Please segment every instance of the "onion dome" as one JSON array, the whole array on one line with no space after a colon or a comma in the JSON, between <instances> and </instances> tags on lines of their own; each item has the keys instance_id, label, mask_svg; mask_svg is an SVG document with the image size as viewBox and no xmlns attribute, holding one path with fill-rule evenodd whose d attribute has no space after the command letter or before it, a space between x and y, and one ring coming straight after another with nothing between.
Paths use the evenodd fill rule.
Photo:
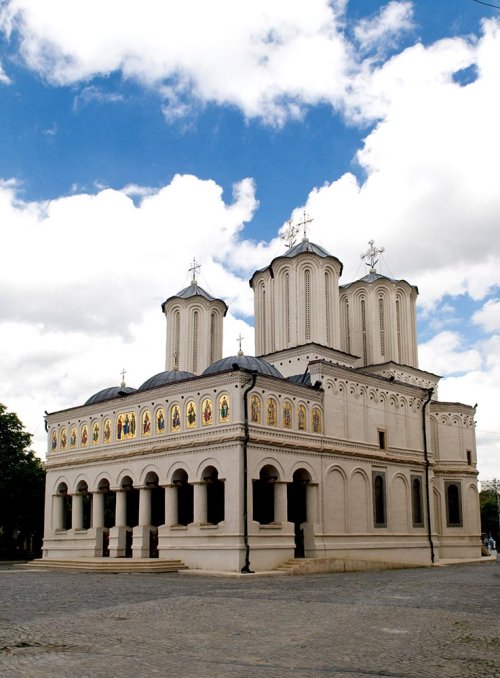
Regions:
<instances>
[{"instance_id":1,"label":"onion dome","mask_svg":"<svg viewBox=\"0 0 500 678\"><path fill-rule=\"evenodd\" d=\"M159 373L149 378L139 387L138 391L142 391L151 389L177 382L192 378L196 375L190 372L181 370L168 370Z\"/></svg>"},{"instance_id":2,"label":"onion dome","mask_svg":"<svg viewBox=\"0 0 500 678\"><path fill-rule=\"evenodd\" d=\"M116 398L123 397L127 396L137 391L137 389L123 385L106 388L100 391L91 396L84 404L85 406L97 403Z\"/></svg>"},{"instance_id":3,"label":"onion dome","mask_svg":"<svg viewBox=\"0 0 500 678\"><path fill-rule=\"evenodd\" d=\"M235 365L240 369L255 371L259 374L276 377L283 378L282 374L272 365L264 360L253 356L241 355L227 357L217 361L208 367L202 374L203 376L228 371L235 369Z\"/></svg>"}]
</instances>

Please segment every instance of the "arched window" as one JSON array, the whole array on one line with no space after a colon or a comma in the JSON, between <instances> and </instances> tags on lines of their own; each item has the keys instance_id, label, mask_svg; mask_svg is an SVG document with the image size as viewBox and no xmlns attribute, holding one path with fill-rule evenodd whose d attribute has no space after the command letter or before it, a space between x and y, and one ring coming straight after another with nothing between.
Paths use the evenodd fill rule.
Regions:
<instances>
[{"instance_id":1,"label":"arched window","mask_svg":"<svg viewBox=\"0 0 500 678\"><path fill-rule=\"evenodd\" d=\"M215 356L216 334L216 315L214 311L210 317L210 364L214 363L216 359Z\"/></svg>"},{"instance_id":2,"label":"arched window","mask_svg":"<svg viewBox=\"0 0 500 678\"><path fill-rule=\"evenodd\" d=\"M310 271L306 269L304 275L304 289L305 301L304 305L305 321L305 341L311 341L311 280L310 282L311 275Z\"/></svg>"},{"instance_id":3,"label":"arched window","mask_svg":"<svg viewBox=\"0 0 500 678\"><path fill-rule=\"evenodd\" d=\"M179 525L187 525L193 522L193 486L188 483L188 475L186 471L181 468L174 473L172 481L177 490L177 521Z\"/></svg>"},{"instance_id":4,"label":"arched window","mask_svg":"<svg viewBox=\"0 0 500 678\"><path fill-rule=\"evenodd\" d=\"M199 322L199 313L196 309L193 313L193 350L192 354L193 358L193 371L195 374L198 370L198 344Z\"/></svg>"},{"instance_id":5,"label":"arched window","mask_svg":"<svg viewBox=\"0 0 500 678\"><path fill-rule=\"evenodd\" d=\"M364 364L366 365L368 361L367 354L367 338L366 315L366 305L365 300L363 297L361 300L361 319L362 335L363 357Z\"/></svg>"},{"instance_id":6,"label":"arched window","mask_svg":"<svg viewBox=\"0 0 500 678\"><path fill-rule=\"evenodd\" d=\"M460 485L456 483L451 482L445 484L446 492L447 527L462 527L461 495L460 494Z\"/></svg>"},{"instance_id":7,"label":"arched window","mask_svg":"<svg viewBox=\"0 0 500 678\"><path fill-rule=\"evenodd\" d=\"M351 348L350 339L351 341L350 335L349 312L349 303L347 299L345 299L343 305L344 334L346 343L346 353L350 353Z\"/></svg>"},{"instance_id":8,"label":"arched window","mask_svg":"<svg viewBox=\"0 0 500 678\"><path fill-rule=\"evenodd\" d=\"M384 301L383 296L379 296L379 317L380 339L380 348L381 356L385 356L385 314Z\"/></svg>"},{"instance_id":9,"label":"arched window","mask_svg":"<svg viewBox=\"0 0 500 678\"><path fill-rule=\"evenodd\" d=\"M278 474L277 469L270 465L266 465L261 470L259 474L259 479L253 481L253 520L262 524L269 524L274 522L275 518L275 483L278 479Z\"/></svg>"},{"instance_id":10,"label":"arched window","mask_svg":"<svg viewBox=\"0 0 500 678\"><path fill-rule=\"evenodd\" d=\"M174 315L174 366L178 368L179 366L180 339L180 312L177 310Z\"/></svg>"},{"instance_id":11,"label":"arched window","mask_svg":"<svg viewBox=\"0 0 500 678\"><path fill-rule=\"evenodd\" d=\"M379 472L373 473L373 492L374 514L374 523L375 527L386 527L386 507L385 484L385 475Z\"/></svg>"},{"instance_id":12,"label":"arched window","mask_svg":"<svg viewBox=\"0 0 500 678\"><path fill-rule=\"evenodd\" d=\"M208 466L203 473L203 480L206 484L207 518L207 523L216 525L224 520L225 514L225 489L224 482L219 479L218 472L216 468L212 466Z\"/></svg>"},{"instance_id":13,"label":"arched window","mask_svg":"<svg viewBox=\"0 0 500 678\"><path fill-rule=\"evenodd\" d=\"M325 273L325 313L326 335L326 340L327 346L330 346L331 340L331 334L330 325L331 321L330 298L330 274L327 270Z\"/></svg>"},{"instance_id":14,"label":"arched window","mask_svg":"<svg viewBox=\"0 0 500 678\"><path fill-rule=\"evenodd\" d=\"M419 527L423 526L422 494L422 482L420 477L412 476L412 511L413 527Z\"/></svg>"},{"instance_id":15,"label":"arched window","mask_svg":"<svg viewBox=\"0 0 500 678\"><path fill-rule=\"evenodd\" d=\"M401 362L402 360L401 331L401 320L400 305L400 301L399 296L396 300L396 333L397 337L398 355L398 361Z\"/></svg>"},{"instance_id":16,"label":"arched window","mask_svg":"<svg viewBox=\"0 0 500 678\"><path fill-rule=\"evenodd\" d=\"M289 346L291 338L290 323L290 287L289 272L287 271L284 275L284 299L285 317L286 339L286 345Z\"/></svg>"},{"instance_id":17,"label":"arched window","mask_svg":"<svg viewBox=\"0 0 500 678\"><path fill-rule=\"evenodd\" d=\"M262 299L261 308L261 325L260 325L262 333L262 344L264 351L267 351L266 338L266 293L264 283L261 283L261 301Z\"/></svg>"}]
</instances>

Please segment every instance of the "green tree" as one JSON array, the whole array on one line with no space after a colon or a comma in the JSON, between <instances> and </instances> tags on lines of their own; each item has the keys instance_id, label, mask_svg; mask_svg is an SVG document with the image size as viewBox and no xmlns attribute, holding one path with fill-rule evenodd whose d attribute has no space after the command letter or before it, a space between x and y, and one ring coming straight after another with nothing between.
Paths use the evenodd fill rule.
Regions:
<instances>
[{"instance_id":1,"label":"green tree","mask_svg":"<svg viewBox=\"0 0 500 678\"><path fill-rule=\"evenodd\" d=\"M15 413L7 412L7 408L0 402L0 557L21 557L39 555L43 529L45 470L43 462L30 450L32 436L24 430L24 426Z\"/></svg>"},{"instance_id":2,"label":"green tree","mask_svg":"<svg viewBox=\"0 0 500 678\"><path fill-rule=\"evenodd\" d=\"M492 535L498 545L499 531L500 507L500 480L496 479L481 482L480 502L481 520L481 531L488 536Z\"/></svg>"}]
</instances>

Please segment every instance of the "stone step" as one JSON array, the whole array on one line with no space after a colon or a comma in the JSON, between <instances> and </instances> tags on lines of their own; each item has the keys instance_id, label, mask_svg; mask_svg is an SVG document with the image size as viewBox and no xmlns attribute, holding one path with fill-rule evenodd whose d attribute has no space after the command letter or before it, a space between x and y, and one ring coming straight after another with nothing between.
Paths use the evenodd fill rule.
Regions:
<instances>
[{"instance_id":1,"label":"stone step","mask_svg":"<svg viewBox=\"0 0 500 678\"><path fill-rule=\"evenodd\" d=\"M398 563L379 561L351 559L329 558L296 558L285 561L275 568L274 572L293 575L346 572L377 571L391 569L401 569L424 566L406 563Z\"/></svg>"},{"instance_id":2,"label":"stone step","mask_svg":"<svg viewBox=\"0 0 500 678\"><path fill-rule=\"evenodd\" d=\"M136 572L144 573L151 572L175 572L188 568L182 561L174 559L159 559L155 558L149 559L117 558L91 558L69 559L37 559L23 566L28 569L63 570L112 573L127 572L131 573Z\"/></svg>"}]
</instances>

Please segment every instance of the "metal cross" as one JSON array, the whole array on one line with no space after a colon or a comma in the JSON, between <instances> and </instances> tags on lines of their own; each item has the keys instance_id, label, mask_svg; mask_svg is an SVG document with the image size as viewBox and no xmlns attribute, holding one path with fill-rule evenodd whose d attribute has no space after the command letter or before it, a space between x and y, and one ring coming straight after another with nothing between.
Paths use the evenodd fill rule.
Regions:
<instances>
[{"instance_id":1,"label":"metal cross","mask_svg":"<svg viewBox=\"0 0 500 678\"><path fill-rule=\"evenodd\" d=\"M242 348L242 340L245 338L241 336L241 331L240 333L236 340L239 342L239 350L238 355L243 355Z\"/></svg>"},{"instance_id":2,"label":"metal cross","mask_svg":"<svg viewBox=\"0 0 500 678\"><path fill-rule=\"evenodd\" d=\"M308 224L312 223L313 219L309 217L308 216L305 210L303 212L303 216L302 221L298 223L298 228L302 227L303 231L303 241L307 241L307 228Z\"/></svg>"},{"instance_id":3,"label":"metal cross","mask_svg":"<svg viewBox=\"0 0 500 678\"><path fill-rule=\"evenodd\" d=\"M196 286L196 278L197 272L201 268L201 264L197 263L195 258L193 258L193 261L191 267L187 270L192 273L192 279L191 283Z\"/></svg>"},{"instance_id":4,"label":"metal cross","mask_svg":"<svg viewBox=\"0 0 500 678\"><path fill-rule=\"evenodd\" d=\"M125 368L123 368L121 373L122 379L121 387L123 388L125 385L125 379L124 379L126 372Z\"/></svg>"},{"instance_id":5,"label":"metal cross","mask_svg":"<svg viewBox=\"0 0 500 678\"><path fill-rule=\"evenodd\" d=\"M378 255L383 253L386 250L383 247L379 248L374 247L374 240L369 240L369 248L366 252L361 254L360 258L365 261L365 264L370 266L369 273L376 273L375 266L379 260Z\"/></svg>"},{"instance_id":6,"label":"metal cross","mask_svg":"<svg viewBox=\"0 0 500 678\"><path fill-rule=\"evenodd\" d=\"M300 229L296 226L294 226L291 218L287 223L288 225L285 231L281 236L282 241L284 242L286 247L290 249L295 245L296 241L296 237Z\"/></svg>"}]
</instances>

